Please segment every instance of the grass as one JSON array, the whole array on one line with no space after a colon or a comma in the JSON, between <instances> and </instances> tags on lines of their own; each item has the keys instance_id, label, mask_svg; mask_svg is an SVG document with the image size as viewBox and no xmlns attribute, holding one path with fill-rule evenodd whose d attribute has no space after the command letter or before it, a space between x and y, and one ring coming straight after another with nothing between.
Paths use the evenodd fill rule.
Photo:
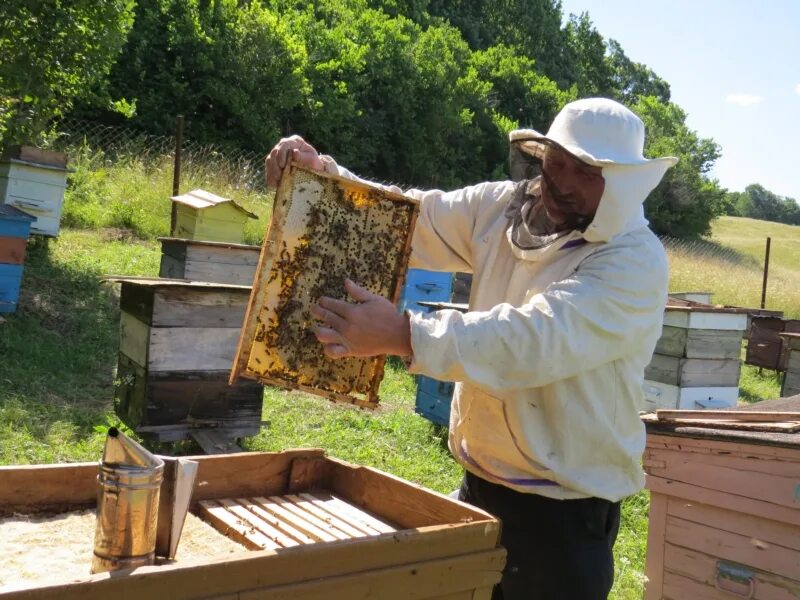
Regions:
<instances>
[{"instance_id":1,"label":"grass","mask_svg":"<svg viewBox=\"0 0 800 600\"><path fill-rule=\"evenodd\" d=\"M667 242L670 264L670 291L710 291L714 293L713 302L746 307L760 307L761 302L765 241L768 236L772 237L769 275L765 309L784 311L787 317L800 318L800 227L734 217L722 217L714 223L710 242L698 243Z\"/></svg>"},{"instance_id":2,"label":"grass","mask_svg":"<svg viewBox=\"0 0 800 600\"><path fill-rule=\"evenodd\" d=\"M58 239L29 243L20 309L0 327L0 465L98 460L103 446L103 427L117 422L111 406L118 341L118 299L115 286L100 281L107 274L158 275L159 247L154 237L167 234L171 177L166 161L130 161L108 165L89 154L79 160L65 204L66 226ZM374 412L336 405L310 396L267 388L262 418L270 424L258 435L243 442L246 450L279 450L296 447L322 447L332 456L381 469L446 494L458 486L462 472L446 449L446 432L413 413L415 382L398 364L390 362L381 389L382 407ZM744 247L731 259L718 242L716 259L670 248L674 288L710 289L718 294L717 300L740 305L754 305L742 292L744 277L756 277ZM621 528L616 547L616 582L610 598L625 600L642 598L649 495L644 491L624 501ZM215 172L196 165L186 171L187 182L236 199L262 216L249 226L248 241L259 242L268 214L268 198L242 190ZM743 401L776 397L779 389L774 375L744 366L740 390ZM791 272L793 264L780 252L775 264ZM693 281L684 274L692 269L704 275ZM798 293L796 280L785 292L792 297ZM721 235L739 224L722 222ZM186 454L199 450L187 443L179 449ZM724 286L726 277L736 279L731 287ZM731 265L743 268L741 276Z\"/></svg>"}]
</instances>

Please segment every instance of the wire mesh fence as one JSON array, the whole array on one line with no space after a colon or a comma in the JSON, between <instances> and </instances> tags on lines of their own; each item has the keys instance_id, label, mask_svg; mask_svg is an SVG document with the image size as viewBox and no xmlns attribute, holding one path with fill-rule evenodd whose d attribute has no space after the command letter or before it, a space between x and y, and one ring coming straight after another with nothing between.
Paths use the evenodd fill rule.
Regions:
<instances>
[{"instance_id":1,"label":"wire mesh fence","mask_svg":"<svg viewBox=\"0 0 800 600\"><path fill-rule=\"evenodd\" d=\"M66 152L72 156L101 153L104 162L109 163L134 159L144 162L160 162L166 159L173 160L176 148L176 136L154 135L132 127L112 126L84 120L68 118L61 121L58 126L59 133L52 145L53 149ZM232 184L260 191L265 190L264 173L264 154L227 146L200 143L184 136L181 146L181 170L190 169L194 166L213 166L215 172L223 173Z\"/></svg>"}]
</instances>

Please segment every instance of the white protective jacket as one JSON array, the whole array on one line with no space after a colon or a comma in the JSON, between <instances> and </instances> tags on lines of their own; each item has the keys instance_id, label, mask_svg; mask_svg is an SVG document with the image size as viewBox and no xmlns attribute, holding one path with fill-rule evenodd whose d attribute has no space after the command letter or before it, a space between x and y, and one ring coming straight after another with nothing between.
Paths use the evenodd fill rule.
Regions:
<instances>
[{"instance_id":1,"label":"white protective jacket","mask_svg":"<svg viewBox=\"0 0 800 600\"><path fill-rule=\"evenodd\" d=\"M484 479L521 491L561 499L595 496L616 502L642 488L644 480L640 462L646 435L637 410L643 394L643 374L661 334L667 292L668 264L663 246L647 226L641 201L607 176L605 191L595 218L586 235L575 231L542 250L521 250L509 242L509 222L503 213L515 185L511 182L485 183L451 192L410 190L404 193L421 201L421 210L412 242L411 268L473 273L469 313L448 310L410 316L413 356L411 372L457 383L451 409L449 443L452 454L467 470ZM327 171L346 177L358 179L327 156L323 158Z\"/></svg>"}]
</instances>

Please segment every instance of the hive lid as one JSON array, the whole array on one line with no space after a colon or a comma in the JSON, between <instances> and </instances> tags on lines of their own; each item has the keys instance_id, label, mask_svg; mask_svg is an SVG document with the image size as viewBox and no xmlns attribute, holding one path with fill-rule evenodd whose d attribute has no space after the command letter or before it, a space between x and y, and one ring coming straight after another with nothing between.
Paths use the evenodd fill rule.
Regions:
<instances>
[{"instance_id":1,"label":"hive lid","mask_svg":"<svg viewBox=\"0 0 800 600\"><path fill-rule=\"evenodd\" d=\"M258 219L257 215L247 210L233 200L219 196L201 189L196 189L184 194L171 197L171 200L191 207L200 210L205 209L222 204L229 203L237 209L251 218Z\"/></svg>"}]
</instances>

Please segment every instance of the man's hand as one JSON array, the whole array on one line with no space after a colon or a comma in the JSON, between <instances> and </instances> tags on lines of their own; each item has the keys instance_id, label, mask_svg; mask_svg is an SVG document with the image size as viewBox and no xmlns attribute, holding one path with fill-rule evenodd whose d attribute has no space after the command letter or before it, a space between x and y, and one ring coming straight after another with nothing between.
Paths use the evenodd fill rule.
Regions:
<instances>
[{"instance_id":1,"label":"man's hand","mask_svg":"<svg viewBox=\"0 0 800 600\"><path fill-rule=\"evenodd\" d=\"M318 304L311 309L313 315L324 324L315 330L316 338L323 344L326 356L333 358L371 356L388 354L408 357L412 353L409 322L406 314L399 314L395 306L387 300L357 285L349 280L345 280L345 288L349 295L357 304L326 297L321 298Z\"/></svg>"},{"instance_id":2,"label":"man's hand","mask_svg":"<svg viewBox=\"0 0 800 600\"><path fill-rule=\"evenodd\" d=\"M268 187L278 187L284 169L290 162L294 161L307 168L319 171L323 170L323 164L316 149L299 136L295 135L281 139L271 151L265 160L266 183Z\"/></svg>"}]
</instances>

